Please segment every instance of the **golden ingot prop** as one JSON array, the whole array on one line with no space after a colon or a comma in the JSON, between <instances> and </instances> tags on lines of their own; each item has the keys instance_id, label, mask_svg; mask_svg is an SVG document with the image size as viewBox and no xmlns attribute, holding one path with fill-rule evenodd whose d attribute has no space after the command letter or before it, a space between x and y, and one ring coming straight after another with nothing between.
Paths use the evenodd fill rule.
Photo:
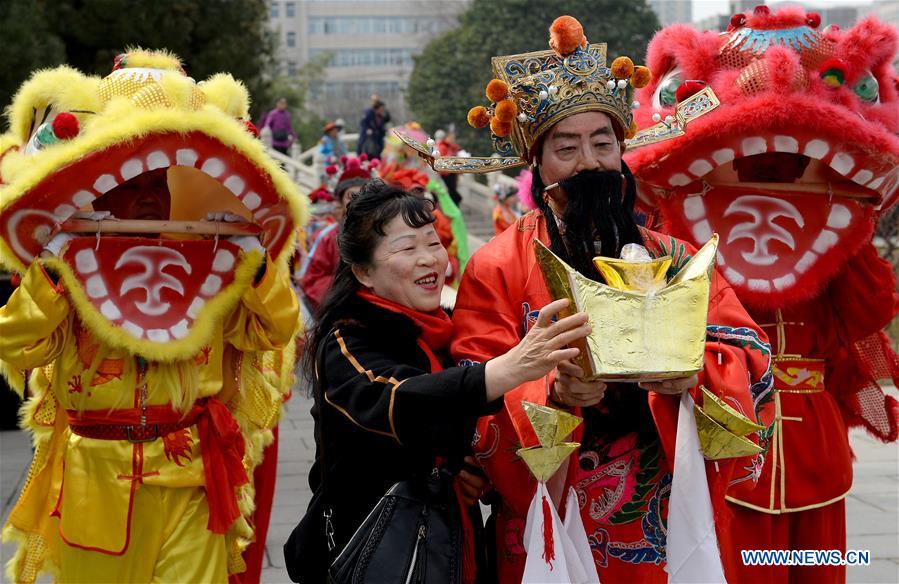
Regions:
<instances>
[{"instance_id":1,"label":"golden ingot prop","mask_svg":"<svg viewBox=\"0 0 899 584\"><path fill-rule=\"evenodd\" d=\"M622 290L646 293L661 289L666 283L666 274L673 260L669 255L647 262L632 262L621 259L598 257L593 260L594 265L606 281L607 285L617 290Z\"/></svg>"},{"instance_id":2,"label":"golden ingot prop","mask_svg":"<svg viewBox=\"0 0 899 584\"><path fill-rule=\"evenodd\" d=\"M727 404L704 387L702 387L703 403L702 407L694 405L694 411L700 448L704 457L710 460L715 460L753 455L761 452L763 448L744 437L764 428L754 423L748 418Z\"/></svg>"},{"instance_id":3,"label":"golden ingot prop","mask_svg":"<svg viewBox=\"0 0 899 584\"><path fill-rule=\"evenodd\" d=\"M582 275L555 255L540 240L535 240L535 254L548 289L554 299L568 298L571 304L559 317L585 311L594 330L589 336L570 345L581 350L576 362L585 372L584 380L622 381L657 380L686 377L700 371L703 366L710 285L719 236L714 235L672 279L657 291L647 293L625 288L649 273L659 277L665 260L638 264L632 268L624 266L622 260L603 258L594 259L600 269L615 272L615 283L626 287L622 289L593 281Z\"/></svg>"},{"instance_id":4,"label":"golden ingot prop","mask_svg":"<svg viewBox=\"0 0 899 584\"><path fill-rule=\"evenodd\" d=\"M523 408L540 442L542 447L551 447L562 443L581 423L583 419L558 409L529 402L522 402Z\"/></svg>"},{"instance_id":5,"label":"golden ingot prop","mask_svg":"<svg viewBox=\"0 0 899 584\"><path fill-rule=\"evenodd\" d=\"M538 481L545 482L554 474L561 464L573 452L579 447L579 443L563 441L583 422L581 418L557 409L529 402L522 402L522 406L540 442L540 446L519 449L517 453L525 462L533 475Z\"/></svg>"}]
</instances>

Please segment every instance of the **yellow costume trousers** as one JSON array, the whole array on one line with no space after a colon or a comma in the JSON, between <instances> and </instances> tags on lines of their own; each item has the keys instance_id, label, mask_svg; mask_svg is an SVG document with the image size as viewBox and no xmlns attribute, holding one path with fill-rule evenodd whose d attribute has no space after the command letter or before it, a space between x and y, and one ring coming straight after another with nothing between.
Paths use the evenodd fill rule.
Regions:
<instances>
[{"instance_id":1,"label":"yellow costume trousers","mask_svg":"<svg viewBox=\"0 0 899 584\"><path fill-rule=\"evenodd\" d=\"M136 490L131 523L130 542L125 553L120 556L82 549L61 543L59 582L88 584L137 582L170 583L224 583L228 581L225 535L211 533L207 528L208 510L204 489L200 487L165 487L143 484ZM83 517L84 522L99 519Z\"/></svg>"}]
</instances>

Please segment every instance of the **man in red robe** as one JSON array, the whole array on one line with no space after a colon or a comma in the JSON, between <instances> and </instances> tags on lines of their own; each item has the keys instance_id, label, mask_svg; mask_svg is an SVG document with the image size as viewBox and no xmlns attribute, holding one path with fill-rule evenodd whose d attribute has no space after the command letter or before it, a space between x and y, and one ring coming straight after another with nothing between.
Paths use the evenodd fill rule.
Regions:
<instances>
[{"instance_id":1,"label":"man in red robe","mask_svg":"<svg viewBox=\"0 0 899 584\"><path fill-rule=\"evenodd\" d=\"M514 147L523 162L534 164L533 194L538 207L476 252L463 276L454 312L455 335L450 349L460 364L484 361L499 355L519 341L533 323L540 308L552 301L534 254L534 239L539 239L579 272L596 280L602 280L591 260L596 255L618 257L625 243L642 244L652 257L673 256L669 279L681 269L696 250L681 240L637 227L632 214L636 192L632 175L620 159L631 123L630 104L623 87L641 83L630 60L605 68L605 45L588 45L576 20L562 16L551 27L551 51L519 57L530 59L528 67L515 67L516 56L494 58L495 79L486 90L493 103L490 126L498 143L511 136L508 152ZM568 361L547 378L521 386L506 396L503 411L480 420L473 448L495 489L496 568L501 583L521 582L525 561L525 518L537 484L516 451L539 443L520 405L524 400L566 409L584 418L584 423L572 439L582 445L547 485L557 507L571 485L578 495L579 509L560 509L560 513L580 512L600 580L605 584L618 581L666 582L666 525L673 470L678 409L683 391L690 391L698 404L701 385L753 420L757 406L771 395L770 352L765 336L751 320L726 282L716 274L711 281L705 365L700 374L661 382L622 383L584 382L581 368ZM760 462L759 456L705 464L725 571L736 561L725 531L724 491L729 483L756 479ZM496 159L460 159L459 166L496 165ZM507 100L517 104L510 121L503 118ZM532 99L515 101L516 95L530 95ZM478 126L474 111L468 118ZM626 333L609 329L609 335Z\"/></svg>"}]
</instances>

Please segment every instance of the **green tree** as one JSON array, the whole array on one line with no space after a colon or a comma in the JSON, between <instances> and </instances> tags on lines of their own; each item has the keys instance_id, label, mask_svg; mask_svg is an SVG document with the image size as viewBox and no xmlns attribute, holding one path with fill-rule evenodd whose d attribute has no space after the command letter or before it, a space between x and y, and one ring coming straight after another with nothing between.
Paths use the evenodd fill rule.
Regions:
<instances>
[{"instance_id":1,"label":"green tree","mask_svg":"<svg viewBox=\"0 0 899 584\"><path fill-rule=\"evenodd\" d=\"M647 43L659 26L657 19L644 0L620 1L616 0L473 0L467 11L460 16L460 26L433 40L417 58L408 89L408 100L417 120L429 131L455 124L460 142L474 154L486 155L491 153L489 131L471 129L466 122L467 111L473 106L488 104L483 90L492 77L490 57L548 49L548 27L559 15L568 14L580 19L589 42L607 42L610 60L624 54L641 64Z\"/></svg>"},{"instance_id":2,"label":"green tree","mask_svg":"<svg viewBox=\"0 0 899 584\"><path fill-rule=\"evenodd\" d=\"M0 47L0 104L9 104L16 89L37 68L66 63L86 73L104 75L111 71L114 57L129 47L138 46L150 49L169 49L181 58L189 75L199 80L218 72L227 71L245 83L255 99L254 114L270 106L271 74L274 49L273 39L267 28L267 4L258 0L67 0L6 0L0 3L0 29L4 30Z\"/></svg>"}]
</instances>

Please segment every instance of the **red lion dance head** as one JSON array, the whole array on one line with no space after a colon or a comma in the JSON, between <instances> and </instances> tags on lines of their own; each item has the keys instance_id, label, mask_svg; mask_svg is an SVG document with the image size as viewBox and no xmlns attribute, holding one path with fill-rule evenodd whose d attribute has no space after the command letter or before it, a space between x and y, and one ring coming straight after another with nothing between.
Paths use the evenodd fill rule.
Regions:
<instances>
[{"instance_id":1,"label":"red lion dance head","mask_svg":"<svg viewBox=\"0 0 899 584\"><path fill-rule=\"evenodd\" d=\"M676 24L659 32L649 46L647 62L656 78L638 94L637 121L641 128L674 113L676 104L709 85L721 102L715 110L690 122L684 137L636 149L626 159L641 184L642 204L659 208L669 231L701 246L714 231L723 237L717 266L747 305L775 307L814 297L871 238L878 213L896 202L899 192L899 91L893 61L897 52L897 30L870 17L845 32L833 26L819 31L820 16L792 6L772 13L762 5L750 13L734 15L726 33L703 32Z\"/></svg>"}]
</instances>

